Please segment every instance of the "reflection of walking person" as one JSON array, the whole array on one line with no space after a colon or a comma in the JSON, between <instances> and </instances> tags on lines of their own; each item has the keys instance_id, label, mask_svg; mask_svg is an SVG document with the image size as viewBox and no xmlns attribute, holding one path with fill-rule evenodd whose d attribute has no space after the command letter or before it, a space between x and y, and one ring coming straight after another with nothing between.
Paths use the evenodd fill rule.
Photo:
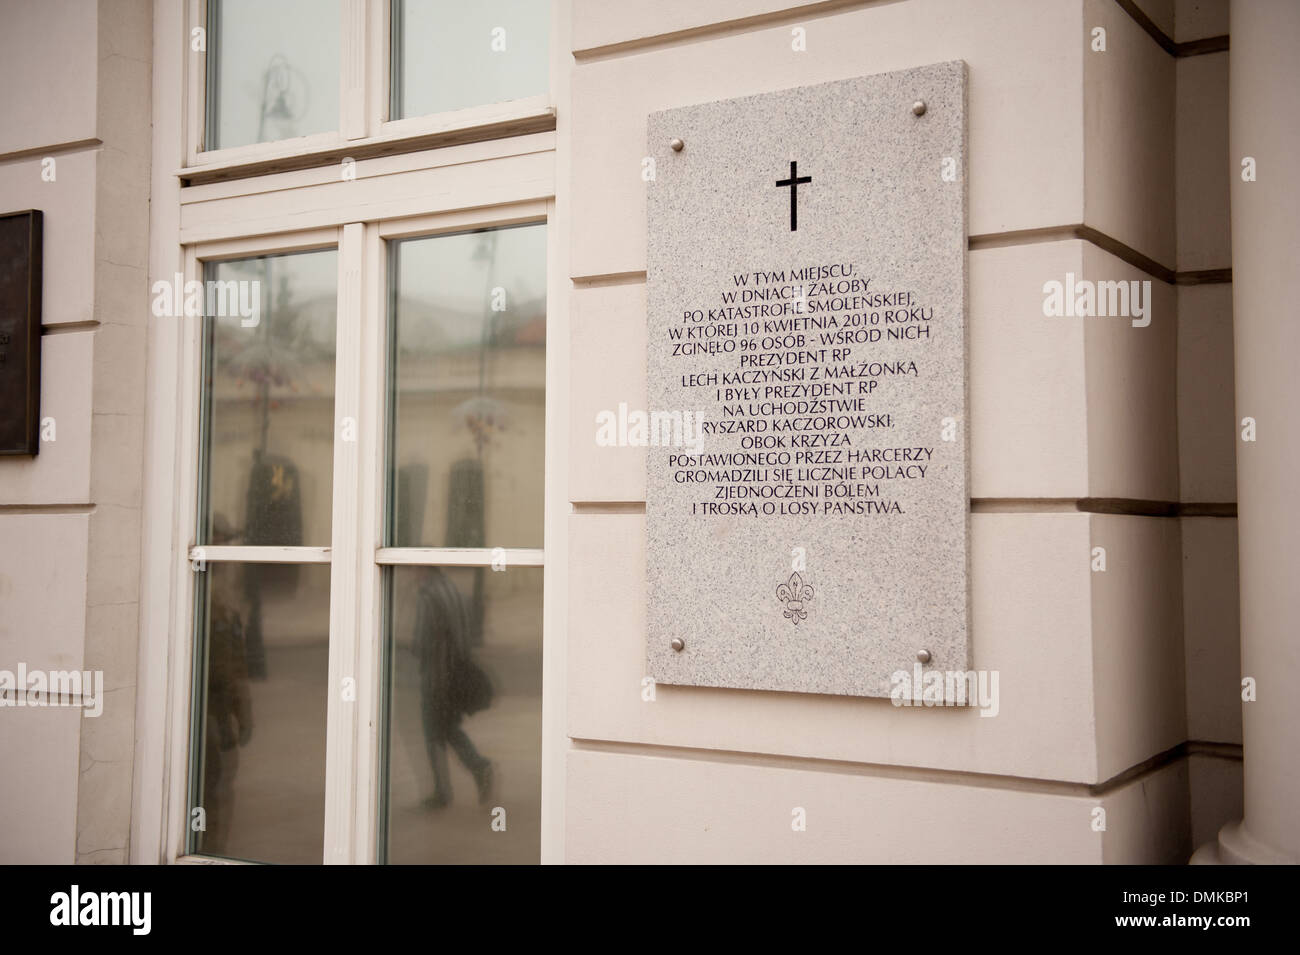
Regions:
<instances>
[{"instance_id":1,"label":"reflection of walking person","mask_svg":"<svg viewBox=\"0 0 1300 955\"><path fill-rule=\"evenodd\" d=\"M446 750L449 745L474 778L481 804L490 800L493 774L491 762L479 753L460 724L463 717L487 708L492 702L492 689L487 677L470 656L470 612L459 590L440 567L424 568L419 590L415 637L420 663L422 716L426 745L434 776L434 794L424 801L428 808L442 808L452 800L452 790Z\"/></svg>"},{"instance_id":2,"label":"reflection of walking person","mask_svg":"<svg viewBox=\"0 0 1300 955\"><path fill-rule=\"evenodd\" d=\"M225 851L232 818L236 776L239 765L239 747L245 746L251 738L253 729L251 696L249 692L244 627L228 583L225 588L213 587L210 597L210 622L208 640L208 676L203 777L203 805L206 810L207 826L201 838L201 851L212 854L220 854Z\"/></svg>"}]
</instances>

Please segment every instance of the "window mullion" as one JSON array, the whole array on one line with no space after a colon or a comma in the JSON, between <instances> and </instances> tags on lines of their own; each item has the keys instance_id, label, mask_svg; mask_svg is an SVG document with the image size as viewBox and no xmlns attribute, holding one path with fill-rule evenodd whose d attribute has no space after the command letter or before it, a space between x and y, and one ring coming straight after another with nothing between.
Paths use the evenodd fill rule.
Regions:
<instances>
[{"instance_id":1,"label":"window mullion","mask_svg":"<svg viewBox=\"0 0 1300 955\"><path fill-rule=\"evenodd\" d=\"M194 716L195 606L195 577L186 548L177 548L174 569L176 598L173 605L172 633L176 635L169 697L170 723L168 747L173 757L168 762L165 859L171 862L185 853L189 832L190 773L194 757L190 747L190 732ZM188 317L181 321L178 411L178 446L195 452L178 455L175 477L179 497L175 532L192 542L197 528L200 412L202 374L202 318ZM204 269L192 247L183 250L185 280L201 280Z\"/></svg>"},{"instance_id":2,"label":"window mullion","mask_svg":"<svg viewBox=\"0 0 1300 955\"><path fill-rule=\"evenodd\" d=\"M380 791L379 738L382 712L380 567L372 559L381 537L385 465L384 461L386 353L386 283L384 279L383 245L377 224L366 224L363 238L362 307L366 318L361 324L359 357L360 375L358 452L360 456L357 565L358 593L358 638L357 675L359 724L357 729L354 767L356 774L353 841L353 861L361 864L376 861L377 810Z\"/></svg>"},{"instance_id":3,"label":"window mullion","mask_svg":"<svg viewBox=\"0 0 1300 955\"><path fill-rule=\"evenodd\" d=\"M376 555L377 562L383 565L457 566L492 567L503 570L512 566L544 566L544 553L542 548L487 548L402 547L398 548L381 548Z\"/></svg>"},{"instance_id":4,"label":"window mullion","mask_svg":"<svg viewBox=\"0 0 1300 955\"><path fill-rule=\"evenodd\" d=\"M184 63L185 86L184 149L185 164L190 167L196 163L199 152L205 147L206 127L208 112L206 100L208 95L206 73L207 46L211 39L208 35L207 8L206 0L187 0L184 22L186 27L184 36L178 38L186 52ZM196 43L195 30L200 30L201 43ZM202 47L196 51L195 46Z\"/></svg>"},{"instance_id":5,"label":"window mullion","mask_svg":"<svg viewBox=\"0 0 1300 955\"><path fill-rule=\"evenodd\" d=\"M300 564L331 563L331 549L326 547L256 545L223 546L200 545L189 548L189 560L193 563L229 561L243 563Z\"/></svg>"},{"instance_id":6,"label":"window mullion","mask_svg":"<svg viewBox=\"0 0 1300 955\"><path fill-rule=\"evenodd\" d=\"M342 0L340 7L341 24L340 33L340 109L339 128L341 136L348 141L364 138L368 135L367 61L369 56L368 31L369 21L367 0Z\"/></svg>"},{"instance_id":7,"label":"window mullion","mask_svg":"<svg viewBox=\"0 0 1300 955\"><path fill-rule=\"evenodd\" d=\"M352 862L358 701L369 692L356 677L360 633L358 609L358 529L360 470L358 447L361 379L363 224L353 222L342 227L340 240L335 382L333 492L330 603L329 668L326 740L326 777L324 863L345 864Z\"/></svg>"}]
</instances>

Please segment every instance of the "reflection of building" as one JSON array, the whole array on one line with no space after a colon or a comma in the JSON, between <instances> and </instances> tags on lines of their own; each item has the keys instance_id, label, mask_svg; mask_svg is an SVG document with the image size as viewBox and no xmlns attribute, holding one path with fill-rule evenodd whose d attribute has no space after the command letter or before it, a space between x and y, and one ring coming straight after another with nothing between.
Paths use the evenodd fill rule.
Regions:
<instances>
[{"instance_id":1,"label":"reflection of building","mask_svg":"<svg viewBox=\"0 0 1300 955\"><path fill-rule=\"evenodd\" d=\"M237 836L251 853L360 862L381 858L398 832L392 861L430 861L444 838L452 857L560 861L1185 862L1200 845L1228 860L1300 860L1296 620L1296 339L1287 283L1296 257L1296 5L1255 0L1134 0L654 3L553 0L549 28L517 31L511 44L548 36L547 69L498 75L500 97L431 81L406 100L451 104L437 116L405 115L373 53L390 34L378 0L363 0L367 39L250 26L263 41L241 139L255 139L269 48L307 38L298 60L328 118L293 140L206 149L205 63L189 48L191 5L124 0L110 5L6 4L0 70L8 95L0 108L0 211L40 207L45 223L41 413L58 424L36 459L0 457L0 668L103 668L110 693L102 716L0 707L2 861L172 862L192 850L182 816L192 795L189 693L211 675L189 665L201 638L204 573L278 584L256 591L268 659L266 681L250 680L257 726L239 770L302 803L298 829L263 814ZM602 448L591 438L596 414L646 396L646 159L671 153L646 139L648 115L666 109L954 59L968 63L967 261L972 638L975 665L1001 671L1000 715L895 709L883 701L676 687L644 698L646 616L710 605L686 569L674 607L647 607L644 580L645 459L637 448ZM483 850L467 804L436 820L418 809L428 784L418 720L411 568L436 565L482 609L477 661L496 679L496 701L472 731L527 809L528 846ZM202 373L202 339L192 321L149 318L151 281L226 261L324 250L338 256L323 285L293 300L305 323L333 330L265 394L248 376ZM500 315L474 306L500 279L466 267L450 302L418 282L397 294L398 312L437 317L398 340L399 381L388 368L389 258L394 243L544 223L519 269L536 278ZM1066 277L1152 282L1150 327L1043 316L1043 285ZM297 493L302 526L284 545L242 535L263 428L280 469L254 497ZM487 75L491 51L437 36L439 54L400 65ZM370 680L350 711L324 688L356 674ZM231 542L196 535L203 505L230 524ZM810 810L795 850L781 799ZM215 413L208 459L199 422L205 392ZM237 321L221 328L221 346L246 340ZM353 840L337 819L376 821ZM1242 678L1256 680L1256 701L1242 704ZM390 715L391 739L369 736Z\"/></svg>"},{"instance_id":2,"label":"reflection of building","mask_svg":"<svg viewBox=\"0 0 1300 955\"><path fill-rule=\"evenodd\" d=\"M397 361L399 388L397 399L403 409L396 445L400 450L396 467L437 457L444 462L436 480L428 481L421 528L405 528L425 543L465 544L448 540L450 464L457 461L480 461L484 484L483 501L503 502L519 496L540 500L542 488L533 468L543 457L545 433L545 330L544 301L519 308L502 321L488 320L490 334L484 342L469 340L448 351L427 331L408 340L399 335ZM483 541L522 540L541 542L540 512L497 507L484 514ZM439 311L439 326L476 328L484 323L481 314L449 315ZM437 305L403 300L398 314L414 316L436 313Z\"/></svg>"},{"instance_id":3,"label":"reflection of building","mask_svg":"<svg viewBox=\"0 0 1300 955\"><path fill-rule=\"evenodd\" d=\"M218 321L213 329L214 367L209 427L212 433L211 477L207 488L214 514L223 514L236 530L238 543L291 545L328 542L331 486L334 396L334 314L338 305L333 294L284 304L284 291L272 289L265 294L264 319L252 328L243 327L240 317ZM264 270L254 269L247 280L261 280ZM255 507L261 520L250 520L249 509Z\"/></svg>"}]
</instances>

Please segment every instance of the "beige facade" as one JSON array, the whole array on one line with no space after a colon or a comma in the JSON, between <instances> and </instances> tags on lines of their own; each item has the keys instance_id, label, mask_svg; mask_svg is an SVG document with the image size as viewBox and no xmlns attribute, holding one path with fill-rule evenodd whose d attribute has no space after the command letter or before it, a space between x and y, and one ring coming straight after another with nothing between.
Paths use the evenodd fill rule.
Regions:
<instances>
[{"instance_id":1,"label":"beige facade","mask_svg":"<svg viewBox=\"0 0 1300 955\"><path fill-rule=\"evenodd\" d=\"M42 208L45 219L41 416L53 419L54 435L35 458L6 458L0 471L0 643L4 669L103 670L106 703L101 717L85 720L73 709L6 709L0 743L6 764L14 766L1 795L6 861L114 863L128 860L135 730L146 404L150 129L151 12L147 3L91 5L65 0L49 4L5 3L2 52L5 92L0 129L0 204L7 210Z\"/></svg>"},{"instance_id":2,"label":"beige facade","mask_svg":"<svg viewBox=\"0 0 1300 955\"><path fill-rule=\"evenodd\" d=\"M184 320L150 315L151 283L224 256L335 246L341 257L340 353L360 354L356 381L338 379L335 413L361 422L359 441L311 450L333 474L333 546L310 559L331 564L329 680L356 678L356 704L329 696L324 861L373 862L378 842L382 593L383 553L383 243L399 237L530 221L547 223L546 369L528 351L505 362L525 381L545 374L545 546L520 555L545 570L540 716L540 860L547 862L1181 863L1245 814L1234 861L1300 861L1296 750L1296 504L1286 490L1298 465L1293 409L1298 347L1284 287L1300 243L1296 230L1295 9L1278 0L932 0L873 2L552 0L548 95L431 120L382 119L387 2L343 0L343 28L357 31L344 75L339 133L202 155L199 74L188 41L202 4L6 0L0 10L0 212L38 207L45 215L42 415L58 425L35 459L0 458L0 668L104 670L105 713L92 720L71 709L0 709L0 796L0 862L150 863L185 858L196 466L197 334ZM970 577L972 666L1000 672L999 711L897 708L882 700L645 684L645 540L645 454L595 442L600 411L646 404L646 117L656 110L957 59L968 65ZM1045 317L1043 284L1078 278L1151 282L1151 319ZM536 440L525 453L539 459L543 411L522 400L514 413ZM340 181L339 158L356 153L356 181ZM1242 157L1258 159L1258 181L1241 181ZM1257 441L1242 442L1243 417L1258 421ZM1243 703L1242 678L1254 677L1259 699Z\"/></svg>"}]
</instances>

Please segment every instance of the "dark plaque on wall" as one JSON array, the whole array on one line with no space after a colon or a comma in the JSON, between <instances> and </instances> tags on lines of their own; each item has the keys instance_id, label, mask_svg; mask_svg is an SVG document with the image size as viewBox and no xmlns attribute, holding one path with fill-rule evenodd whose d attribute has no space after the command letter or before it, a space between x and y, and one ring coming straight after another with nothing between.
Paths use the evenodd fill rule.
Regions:
<instances>
[{"instance_id":1,"label":"dark plaque on wall","mask_svg":"<svg viewBox=\"0 0 1300 955\"><path fill-rule=\"evenodd\" d=\"M39 449L39 410L41 355L42 213L37 209L0 215L0 455L36 455Z\"/></svg>"}]
</instances>

